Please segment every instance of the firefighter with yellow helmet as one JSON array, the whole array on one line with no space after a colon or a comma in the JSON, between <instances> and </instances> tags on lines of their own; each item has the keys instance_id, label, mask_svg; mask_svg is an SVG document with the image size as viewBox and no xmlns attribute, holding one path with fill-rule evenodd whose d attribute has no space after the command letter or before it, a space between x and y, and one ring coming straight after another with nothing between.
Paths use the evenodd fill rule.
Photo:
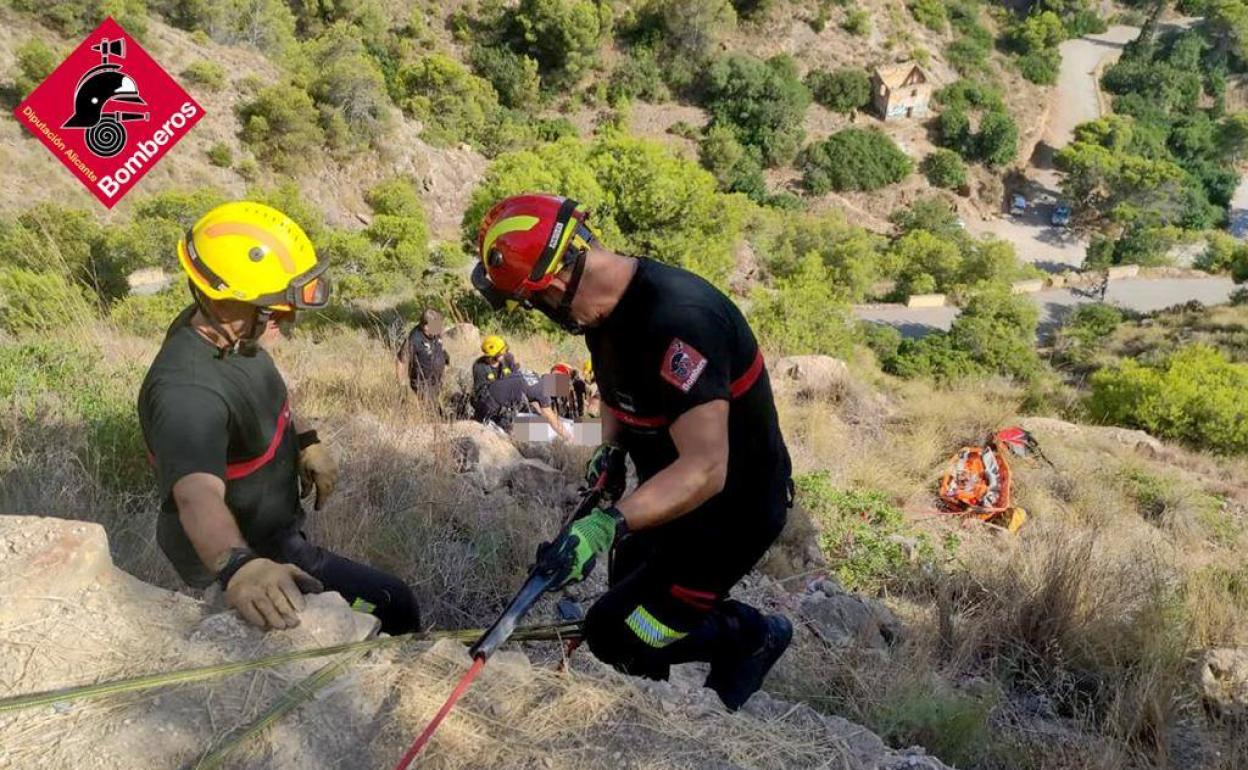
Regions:
<instances>
[{"instance_id":1,"label":"firefighter with yellow helmet","mask_svg":"<svg viewBox=\"0 0 1248 770\"><path fill-rule=\"evenodd\" d=\"M196 589L219 583L229 604L255 626L280 629L297 625L305 591L336 590L357 608L376 615L389 634L419 629L419 610L411 590L398 578L311 544L301 530L305 519L300 487L315 494L315 510L320 510L335 487L338 466L313 430L297 431L284 381L265 349L300 311L324 307L329 299L328 261L317 254L305 232L285 214L257 202L224 203L204 215L178 242L177 253L195 302L175 318L144 380L138 398L138 415L163 502L157 526L157 541L183 580Z\"/></svg>"}]
</instances>

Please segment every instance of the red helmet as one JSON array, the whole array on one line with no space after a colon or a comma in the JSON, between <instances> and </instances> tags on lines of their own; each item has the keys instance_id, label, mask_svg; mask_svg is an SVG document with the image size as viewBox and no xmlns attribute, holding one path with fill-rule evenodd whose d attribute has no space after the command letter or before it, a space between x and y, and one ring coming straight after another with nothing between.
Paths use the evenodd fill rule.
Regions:
<instances>
[{"instance_id":1,"label":"red helmet","mask_svg":"<svg viewBox=\"0 0 1248 770\"><path fill-rule=\"evenodd\" d=\"M575 242L579 253L595 239L584 223L588 216L575 200L548 194L524 194L506 198L493 206L482 220L478 235L478 247L481 261L474 273L474 284L489 298L490 290L500 300L504 298L523 300L548 288L555 275L564 268L569 246Z\"/></svg>"},{"instance_id":2,"label":"red helmet","mask_svg":"<svg viewBox=\"0 0 1248 770\"><path fill-rule=\"evenodd\" d=\"M559 374L567 376L572 376L572 368L569 364L560 362L552 366L551 372L555 374Z\"/></svg>"}]
</instances>

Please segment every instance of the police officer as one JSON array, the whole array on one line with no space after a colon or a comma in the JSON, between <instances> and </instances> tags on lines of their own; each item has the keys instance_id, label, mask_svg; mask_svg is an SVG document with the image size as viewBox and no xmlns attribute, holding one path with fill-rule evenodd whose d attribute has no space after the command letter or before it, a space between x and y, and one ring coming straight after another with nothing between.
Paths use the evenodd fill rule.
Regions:
<instances>
[{"instance_id":1,"label":"police officer","mask_svg":"<svg viewBox=\"0 0 1248 770\"><path fill-rule=\"evenodd\" d=\"M619 255L602 247L585 224L586 213L572 200L550 195L520 195L498 202L483 218L477 239L481 261L474 272L473 283L496 309L514 301L542 313L571 333L585 333L602 404L604 446L595 453L587 474L592 483L605 472L616 502L575 522L566 535L542 548L537 559L564 584L584 579L600 556L614 551L609 590L588 611L585 626L587 643L597 657L628 673L662 679L676 662L707 661L712 665L706 682L729 709L737 709L753 694L791 641L790 621L728 598L731 587L750 571L781 532L791 500L790 459L780 431L769 380L756 339L738 308L726 296L693 273L650 260ZM627 451L637 469L640 486L624 495L621 452L609 449L615 443Z\"/></svg>"},{"instance_id":2,"label":"police officer","mask_svg":"<svg viewBox=\"0 0 1248 770\"><path fill-rule=\"evenodd\" d=\"M440 393L444 371L451 361L440 340L444 327L443 317L436 309L428 308L423 313L420 321L411 331L397 353L396 372L401 379L406 378L413 392L428 399L436 399Z\"/></svg>"},{"instance_id":3,"label":"police officer","mask_svg":"<svg viewBox=\"0 0 1248 770\"><path fill-rule=\"evenodd\" d=\"M419 629L417 600L400 579L312 544L302 533L301 481L316 492L315 509L320 510L336 484L338 467L313 430L297 431L284 381L263 346L279 336L278 321L292 320L298 311L326 306L330 292L325 259L317 255L303 230L281 212L257 203L233 201L206 213L178 243L177 252L195 302L175 319L141 386L137 407L143 435L154 466L163 503L157 526L157 541L185 583L200 589L218 582L228 603L255 626L279 629L293 627L304 604L303 593L326 589L340 592L355 608L375 614L388 634Z\"/></svg>"}]
</instances>

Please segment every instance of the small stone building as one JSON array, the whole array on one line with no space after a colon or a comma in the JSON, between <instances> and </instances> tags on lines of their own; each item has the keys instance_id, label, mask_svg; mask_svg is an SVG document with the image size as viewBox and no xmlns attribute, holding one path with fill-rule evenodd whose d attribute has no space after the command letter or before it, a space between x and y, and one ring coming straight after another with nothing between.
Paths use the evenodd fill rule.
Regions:
<instances>
[{"instance_id":1,"label":"small stone building","mask_svg":"<svg viewBox=\"0 0 1248 770\"><path fill-rule=\"evenodd\" d=\"M919 65L913 61L876 68L871 77L872 89L872 102L876 111L885 121L908 118L923 118L927 116L933 87L929 74Z\"/></svg>"}]
</instances>

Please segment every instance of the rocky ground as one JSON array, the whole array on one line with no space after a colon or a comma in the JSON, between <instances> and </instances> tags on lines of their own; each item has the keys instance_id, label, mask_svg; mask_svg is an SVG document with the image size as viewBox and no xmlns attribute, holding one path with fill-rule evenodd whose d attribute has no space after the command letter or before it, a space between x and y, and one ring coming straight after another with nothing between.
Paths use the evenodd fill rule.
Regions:
<instances>
[{"instance_id":1,"label":"rocky ground","mask_svg":"<svg viewBox=\"0 0 1248 770\"><path fill-rule=\"evenodd\" d=\"M558 659L553 644L499 653L435 738L423 766L453 768L900 768L945 768L920 750L893 751L867 729L760 693L741 714L729 715L700 684L702 671L684 666L670 683L649 683L614 674L581 651L565 674L529 661ZM366 639L377 632L372 618L351 611L336 593L312 597L298 629L262 635L216 604L144 584L112 566L104 530L97 525L51 518L2 516L0 528L0 696ZM56 704L0 716L0 769L85 768L96 770L190 767L232 729L249 721L288 688L326 663L319 658L200 684ZM447 641L369 653L308 703L234 754L226 766L242 768L366 768L390 766L440 703L469 662L463 646ZM811 621L806 630L841 644L884 645L897 629L884 609L842 592L829 582L785 600ZM759 576L746 587L751 593L781 596L777 583Z\"/></svg>"}]
</instances>

